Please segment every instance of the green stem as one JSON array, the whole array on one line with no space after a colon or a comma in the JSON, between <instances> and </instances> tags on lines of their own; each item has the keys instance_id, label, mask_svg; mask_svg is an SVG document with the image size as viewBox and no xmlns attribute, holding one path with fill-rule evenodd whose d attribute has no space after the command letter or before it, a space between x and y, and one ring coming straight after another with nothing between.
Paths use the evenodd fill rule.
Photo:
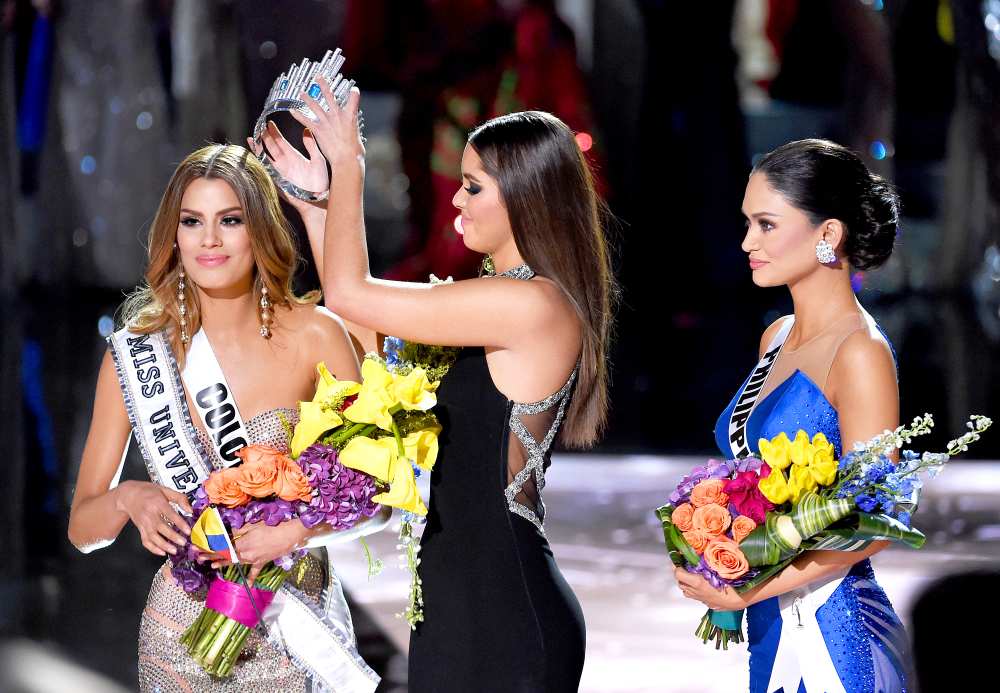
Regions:
<instances>
[{"instance_id":1,"label":"green stem","mask_svg":"<svg viewBox=\"0 0 1000 693\"><path fill-rule=\"evenodd\" d=\"M399 457L405 457L405 452L404 448L401 433L394 418L392 421L392 432L397 444L398 451Z\"/></svg>"}]
</instances>

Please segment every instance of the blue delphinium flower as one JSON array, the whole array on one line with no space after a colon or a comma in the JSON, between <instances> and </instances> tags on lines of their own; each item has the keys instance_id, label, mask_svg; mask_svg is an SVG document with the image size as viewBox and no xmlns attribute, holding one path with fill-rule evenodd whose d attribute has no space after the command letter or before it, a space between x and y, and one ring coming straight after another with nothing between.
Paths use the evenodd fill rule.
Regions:
<instances>
[{"instance_id":1,"label":"blue delphinium flower","mask_svg":"<svg viewBox=\"0 0 1000 693\"><path fill-rule=\"evenodd\" d=\"M897 518L900 522L908 527L912 526L911 525L911 514L906 511L901 511Z\"/></svg>"},{"instance_id":2,"label":"blue delphinium flower","mask_svg":"<svg viewBox=\"0 0 1000 693\"><path fill-rule=\"evenodd\" d=\"M856 506L864 512L872 512L878 504L877 500L869 494L860 494L855 498Z\"/></svg>"},{"instance_id":3,"label":"blue delphinium flower","mask_svg":"<svg viewBox=\"0 0 1000 693\"><path fill-rule=\"evenodd\" d=\"M848 468L854 464L855 454L854 452L850 452L841 458L838 464L839 471L844 471Z\"/></svg>"},{"instance_id":4,"label":"blue delphinium flower","mask_svg":"<svg viewBox=\"0 0 1000 693\"><path fill-rule=\"evenodd\" d=\"M383 345L383 349L385 353L387 366L397 366L400 362L400 353L405 344L404 340L397 337L387 336L384 341Z\"/></svg>"}]
</instances>

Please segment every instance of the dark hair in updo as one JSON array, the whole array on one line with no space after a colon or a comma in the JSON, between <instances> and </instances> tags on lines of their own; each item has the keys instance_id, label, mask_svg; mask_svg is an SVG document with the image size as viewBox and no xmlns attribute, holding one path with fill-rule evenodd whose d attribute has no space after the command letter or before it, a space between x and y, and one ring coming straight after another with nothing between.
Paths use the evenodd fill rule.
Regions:
<instances>
[{"instance_id":1,"label":"dark hair in updo","mask_svg":"<svg viewBox=\"0 0 1000 693\"><path fill-rule=\"evenodd\" d=\"M888 261L897 234L899 199L892 185L879 176L871 173L857 155L841 145L822 139L806 139L787 143L765 155L754 167L753 172L764 173L770 187L784 196L791 204L805 213L813 224L818 225L828 219L837 219L846 226L846 234L841 251L853 267L862 270L875 269Z\"/></svg>"}]
</instances>

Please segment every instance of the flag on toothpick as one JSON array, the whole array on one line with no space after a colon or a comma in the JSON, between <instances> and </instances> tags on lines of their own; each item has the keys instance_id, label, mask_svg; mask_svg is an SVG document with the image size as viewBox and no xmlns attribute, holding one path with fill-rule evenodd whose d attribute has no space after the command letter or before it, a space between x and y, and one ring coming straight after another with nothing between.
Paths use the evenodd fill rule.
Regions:
<instances>
[{"instance_id":1,"label":"flag on toothpick","mask_svg":"<svg viewBox=\"0 0 1000 693\"><path fill-rule=\"evenodd\" d=\"M215 552L219 554L231 563L239 563L237 553L217 508L213 507L207 507L192 527L190 538L192 543L202 550Z\"/></svg>"}]
</instances>

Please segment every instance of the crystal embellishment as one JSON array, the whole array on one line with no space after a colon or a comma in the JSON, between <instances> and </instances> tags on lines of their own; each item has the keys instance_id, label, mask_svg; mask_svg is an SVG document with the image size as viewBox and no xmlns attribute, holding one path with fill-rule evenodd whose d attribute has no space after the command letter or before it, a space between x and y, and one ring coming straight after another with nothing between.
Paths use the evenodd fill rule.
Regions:
<instances>
[{"instance_id":1,"label":"crystal embellishment","mask_svg":"<svg viewBox=\"0 0 1000 693\"><path fill-rule=\"evenodd\" d=\"M299 65L294 65L276 78L268 95L263 109L254 126L253 140L260 153L258 157L271 178L282 191L296 198L308 201L321 201L327 199L328 191L315 192L306 190L289 181L277 171L262 144L262 137L266 127L268 117L278 112L297 110L311 120L316 120L316 115L302 99L302 92L308 88L308 95L318 102L321 108L328 112L331 107L322 94L318 83L320 79L326 80L338 106L342 108L346 105L350 92L355 84L354 80L345 79L340 72L345 60L340 48L335 51L327 51L322 60L316 63L304 58Z\"/></svg>"}]
</instances>

